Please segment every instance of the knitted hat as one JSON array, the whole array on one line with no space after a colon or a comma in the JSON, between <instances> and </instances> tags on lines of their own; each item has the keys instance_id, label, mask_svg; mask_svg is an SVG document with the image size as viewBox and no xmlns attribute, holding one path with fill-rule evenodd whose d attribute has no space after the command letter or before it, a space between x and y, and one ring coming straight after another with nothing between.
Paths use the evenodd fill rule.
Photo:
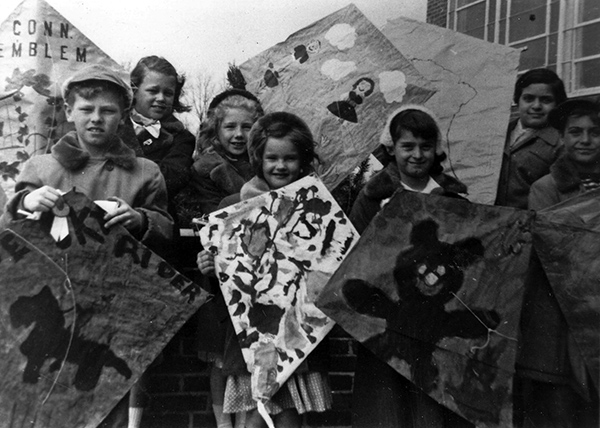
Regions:
<instances>
[{"instance_id":1,"label":"knitted hat","mask_svg":"<svg viewBox=\"0 0 600 428\"><path fill-rule=\"evenodd\" d=\"M412 110L418 110L430 116L436 124L438 130L436 142L436 154L440 155L443 153L442 146L442 137L440 131L439 121L432 111L421 105L413 104L408 104L402 106L391 113L388 117L380 137L380 143L386 147L394 147L394 143L392 139L391 130L391 124L394 118L399 114L405 111Z\"/></svg>"},{"instance_id":2,"label":"knitted hat","mask_svg":"<svg viewBox=\"0 0 600 428\"><path fill-rule=\"evenodd\" d=\"M74 84L90 80L106 81L114 84L120 88L125 98L126 108L130 108L133 98L133 93L129 84L121 78L118 72L103 65L95 64L79 69L64 82L62 88L62 94L64 99L66 99L68 93Z\"/></svg>"}]
</instances>

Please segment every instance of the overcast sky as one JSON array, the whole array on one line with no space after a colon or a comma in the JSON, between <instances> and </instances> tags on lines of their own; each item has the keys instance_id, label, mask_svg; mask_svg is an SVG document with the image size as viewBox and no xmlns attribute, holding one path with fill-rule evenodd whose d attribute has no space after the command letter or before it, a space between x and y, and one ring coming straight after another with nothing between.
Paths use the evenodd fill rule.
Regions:
<instances>
[{"instance_id":1,"label":"overcast sky","mask_svg":"<svg viewBox=\"0 0 600 428\"><path fill-rule=\"evenodd\" d=\"M284 40L290 35L352 2L380 29L387 20L402 16L425 21L426 0L180 0L46 0L93 42L120 64L134 63L143 56L154 54L163 56L173 63L177 69L189 75L200 71L208 74L219 80L224 78L229 62L239 64L268 48ZM21 1L17 0L0 0L0 21L4 21Z\"/></svg>"}]
</instances>

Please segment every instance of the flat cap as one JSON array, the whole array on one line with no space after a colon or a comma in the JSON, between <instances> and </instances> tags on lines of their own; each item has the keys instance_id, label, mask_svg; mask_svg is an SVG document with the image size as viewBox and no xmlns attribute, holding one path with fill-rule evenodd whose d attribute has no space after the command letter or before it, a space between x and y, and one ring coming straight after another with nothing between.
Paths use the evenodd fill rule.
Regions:
<instances>
[{"instance_id":1,"label":"flat cap","mask_svg":"<svg viewBox=\"0 0 600 428\"><path fill-rule=\"evenodd\" d=\"M133 99L133 93L131 87L126 81L122 79L117 71L106 66L98 64L87 66L78 70L63 83L62 90L62 94L65 99L68 91L75 83L91 80L107 81L116 85L120 88L125 96L126 108L130 107Z\"/></svg>"}]
</instances>

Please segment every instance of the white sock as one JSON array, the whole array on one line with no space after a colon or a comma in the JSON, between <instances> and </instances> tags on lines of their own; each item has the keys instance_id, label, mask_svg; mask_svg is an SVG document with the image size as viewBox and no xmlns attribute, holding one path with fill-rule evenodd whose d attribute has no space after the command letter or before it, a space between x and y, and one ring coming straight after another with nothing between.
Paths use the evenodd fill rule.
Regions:
<instances>
[{"instance_id":1,"label":"white sock","mask_svg":"<svg viewBox=\"0 0 600 428\"><path fill-rule=\"evenodd\" d=\"M144 408L142 407L129 407L129 409L128 428L140 428L143 412Z\"/></svg>"},{"instance_id":2,"label":"white sock","mask_svg":"<svg viewBox=\"0 0 600 428\"><path fill-rule=\"evenodd\" d=\"M246 416L246 412L244 411L242 412L237 412L235 415L235 428L244 428L245 426Z\"/></svg>"},{"instance_id":3,"label":"white sock","mask_svg":"<svg viewBox=\"0 0 600 428\"><path fill-rule=\"evenodd\" d=\"M227 413L223 413L223 405L218 405L212 404L213 411L217 424L217 428L233 428L231 419L231 415Z\"/></svg>"}]
</instances>

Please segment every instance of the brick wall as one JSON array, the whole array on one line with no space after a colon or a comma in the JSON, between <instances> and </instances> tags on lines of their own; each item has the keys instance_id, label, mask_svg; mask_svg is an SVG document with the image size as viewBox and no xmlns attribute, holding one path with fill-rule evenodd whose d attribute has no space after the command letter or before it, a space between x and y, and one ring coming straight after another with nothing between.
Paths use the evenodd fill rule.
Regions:
<instances>
[{"instance_id":1,"label":"brick wall","mask_svg":"<svg viewBox=\"0 0 600 428\"><path fill-rule=\"evenodd\" d=\"M211 428L216 426L212 412L209 381L210 366L197 358L195 338L197 325L197 319L193 316L167 346L163 353L164 359L162 363L149 369L150 378L151 401L145 413L142 426L146 428ZM328 334L330 357L330 382L333 393L333 407L330 411L320 414L308 414L304 419L304 427L349 427L351 423L350 410L353 378L357 343L342 329L337 326ZM182 238L180 245L180 270L192 279L195 274L195 261L199 246L197 238Z\"/></svg>"},{"instance_id":2,"label":"brick wall","mask_svg":"<svg viewBox=\"0 0 600 428\"><path fill-rule=\"evenodd\" d=\"M210 367L196 358L195 341L196 322L193 317L171 341L163 352L164 359L162 363L149 369L151 380L151 402L145 413L142 426L146 428L211 428L216 426L212 413L210 396L209 377ZM329 335L329 343L331 359L330 370L330 382L333 393L333 409L322 414L312 413L305 416L303 426L308 427L347 427L351 425L350 411L356 344L345 331L336 326Z\"/></svg>"},{"instance_id":3,"label":"brick wall","mask_svg":"<svg viewBox=\"0 0 600 428\"><path fill-rule=\"evenodd\" d=\"M426 22L432 24L437 25L441 27L446 27L447 23L447 0L427 0Z\"/></svg>"}]
</instances>

